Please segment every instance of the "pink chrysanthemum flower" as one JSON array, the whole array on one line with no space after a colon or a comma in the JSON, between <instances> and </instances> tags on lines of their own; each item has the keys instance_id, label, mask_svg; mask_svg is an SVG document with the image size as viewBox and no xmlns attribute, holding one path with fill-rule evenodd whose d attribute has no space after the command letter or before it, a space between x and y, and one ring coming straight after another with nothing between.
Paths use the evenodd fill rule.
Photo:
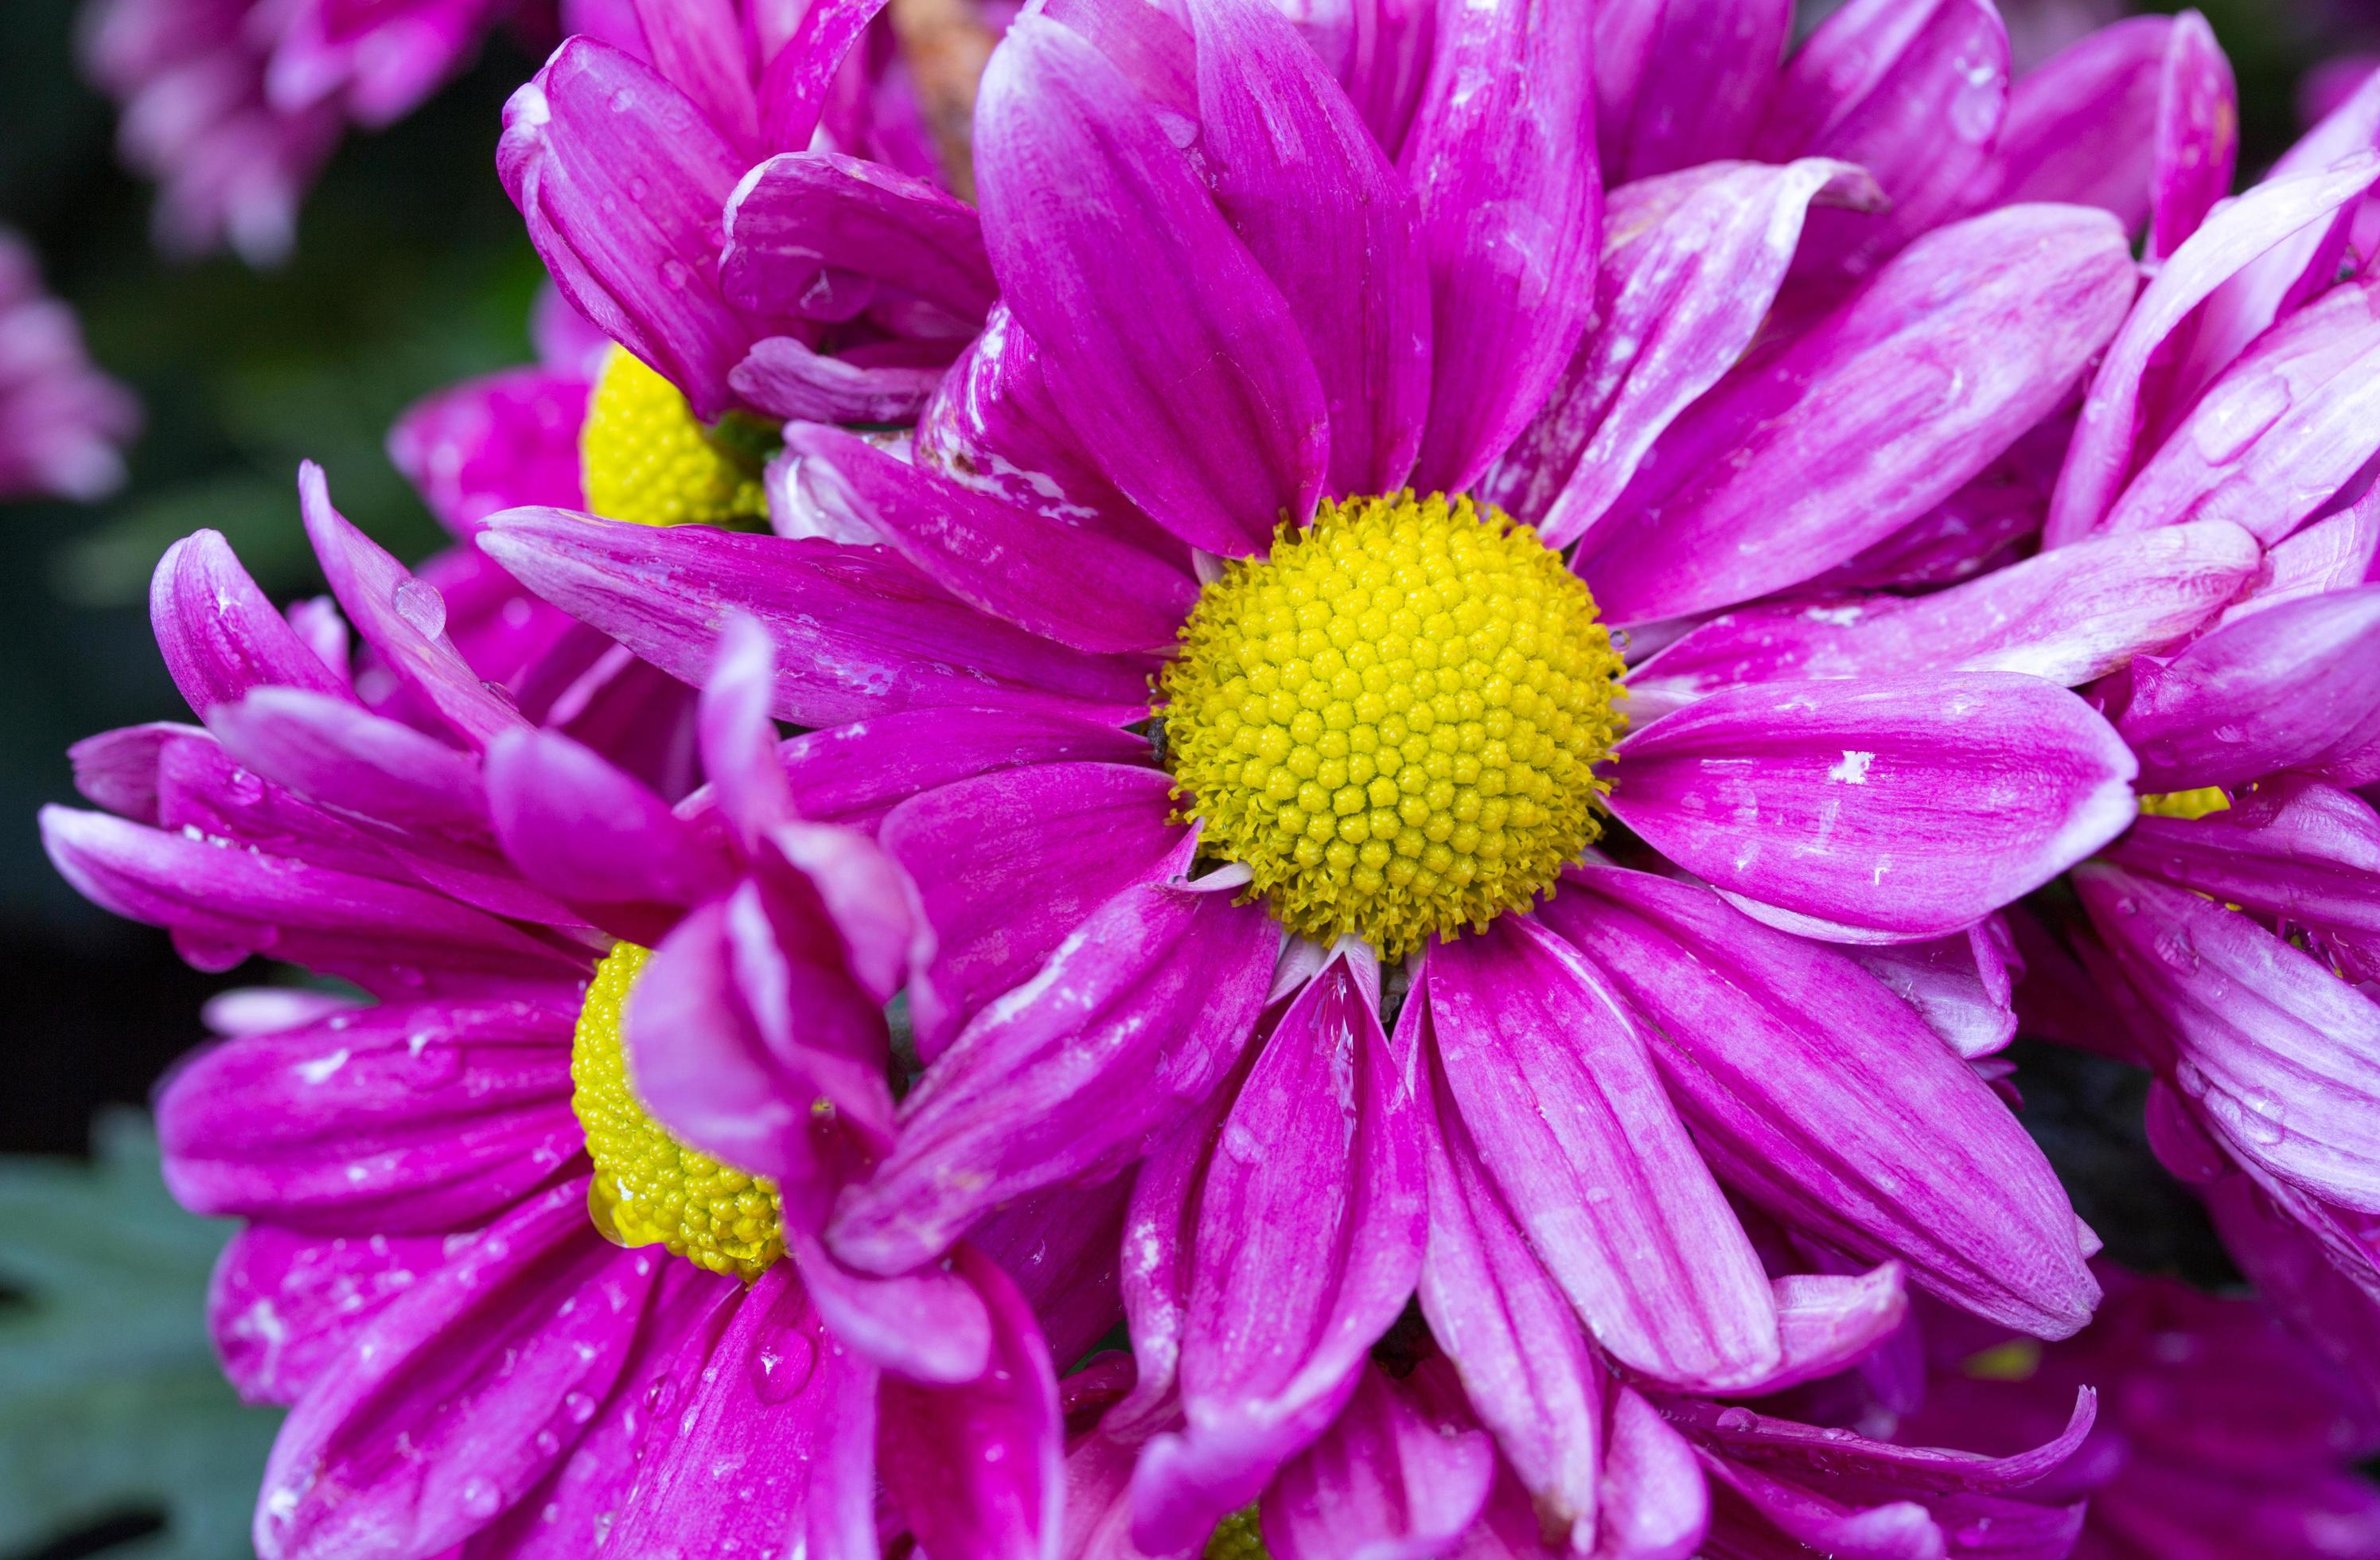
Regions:
<instances>
[{"instance_id":1,"label":"pink chrysanthemum flower","mask_svg":"<svg viewBox=\"0 0 2380 1560\"><path fill-rule=\"evenodd\" d=\"M91 363L72 309L45 292L33 252L17 235L0 227L0 500L42 494L90 501L114 490L125 478L121 447L140 427L140 408L130 394Z\"/></svg>"},{"instance_id":2,"label":"pink chrysanthemum flower","mask_svg":"<svg viewBox=\"0 0 2380 1560\"><path fill-rule=\"evenodd\" d=\"M523 6L510 0L92 0L82 18L84 67L121 107L120 146L125 161L162 185L154 225L159 244L172 251L199 254L227 246L255 264L284 257L294 238L298 206L349 122L379 127L407 114L473 55L491 26Z\"/></svg>"},{"instance_id":3,"label":"pink chrysanthemum flower","mask_svg":"<svg viewBox=\"0 0 2380 1560\"><path fill-rule=\"evenodd\" d=\"M218 1005L227 1039L175 1075L158 1104L169 1184L192 1209L248 1220L219 1268L212 1315L228 1371L249 1396L292 1404L259 1501L256 1543L268 1557L636 1554L873 1553L880 1522L947 1554L1022 1554L1049 1541L1057 1510L1060 1433L1051 1353L1025 1294L993 1257L1011 1258L1071 1357L1110 1324L1114 1295L1083 1242L1113 1228L1112 1201L1070 1217L1026 1207L953 1260L887 1278L843 1269L818 1241L834 1190L886 1147L893 1122L883 1005L917 957L909 896L896 867L857 832L794 818L767 715L768 652L749 625L729 634L703 698L702 754L715 785L678 807L559 731L535 728L443 633L440 597L338 518L314 469L301 478L307 521L335 596L403 699L368 709L321 611L276 615L212 532L181 542L160 565L152 612L166 663L206 729L162 724L97 737L76 750L79 783L107 813L49 810L42 830L59 870L98 903L171 930L184 956L212 969L262 953L354 982L371 999L260 992Z\"/></svg>"},{"instance_id":4,"label":"pink chrysanthemum flower","mask_svg":"<svg viewBox=\"0 0 2380 1560\"><path fill-rule=\"evenodd\" d=\"M1908 1340L1908 1374L1923 1403L1888 1409L1871 1397L1859 1410L1910 1442L1948 1435L1985 1449L2027 1447L2058 1429L2079 1383L2096 1386L2107 1408L2071 1459L2027 1491L2041 1503L2089 1503L2074 1554L2080 1560L2329 1560L2380 1551L2380 1488L2354 1467L2380 1450L2380 1410L2255 1299L2208 1297L2174 1281L2100 1267L2107 1299L2083 1334L2050 1346L1989 1330L1942 1308L1924 1307ZM1837 1407L1852 1409L1855 1390Z\"/></svg>"},{"instance_id":5,"label":"pink chrysanthemum flower","mask_svg":"<svg viewBox=\"0 0 2380 1560\"><path fill-rule=\"evenodd\" d=\"M866 824L912 878L937 945L909 990L923 1072L885 1159L841 1196L826 1244L858 1270L911 1271L1014 1198L1137 1169L1123 1257L1137 1379L1099 1431L1126 1450L1130 1541L1152 1555L1194 1549L1367 1401L1367 1354L1414 1298L1548 1536L1594 1552L1607 1476L1640 1455L1690 1467L1697 1411L1642 1412L1645 1393L1762 1393L1840 1369L1898 1323L1903 1276L2005 1325L2059 1337L2089 1317L2091 1237L1971 1055L2005 1042L2010 947L1993 912L2090 855L2132 821L2134 760L2103 718L2068 690L2207 624L2257 568L2255 541L2228 521L2064 549L1915 602L1840 591L1975 576L2024 526L1976 540L1961 515L2056 462L2060 414L2134 300L2128 224L2170 253L2228 179L2229 73L2195 18L2114 29L2010 90L1997 22L1984 7L1852 6L1777 72L1784 8L1751 5L1704 77L1671 70L1710 40L1665 7L1494 5L1412 13L1338 61L1252 0L1196 0L1183 14L1082 2L1023 17L986 74L974 141L990 322L924 404L910 460L828 427L791 427L792 488L820 519L800 539L602 525L553 510L496 516L480 544L530 588L683 678L699 676L722 617L749 613L775 640L777 715L819 730L788 748L795 795L906 798ZM727 405L753 334L691 285L682 367ZM1682 1554L1703 1530L1698 1481L1631 1549ZM1781 1273L1765 1264L1729 1193L1798 1243ZM734 240L674 257L696 279L736 274ZM2122 129L2112 162L2069 155L2093 116ZM1608 623L1664 652L1628 673ZM1612 167L1655 175L1603 194L1597 121ZM689 225L735 156L686 188ZM1598 81L1581 67L1597 42L1629 63Z\"/></svg>"}]
</instances>

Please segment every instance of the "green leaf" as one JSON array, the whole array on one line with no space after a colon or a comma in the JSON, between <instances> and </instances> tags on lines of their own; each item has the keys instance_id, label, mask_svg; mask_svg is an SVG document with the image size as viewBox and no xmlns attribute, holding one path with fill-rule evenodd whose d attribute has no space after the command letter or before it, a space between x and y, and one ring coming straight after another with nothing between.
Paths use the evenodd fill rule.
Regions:
<instances>
[{"instance_id":1,"label":"green leaf","mask_svg":"<svg viewBox=\"0 0 2380 1560\"><path fill-rule=\"evenodd\" d=\"M248 1532L258 1481L280 1413L243 1405L222 1378L204 1325L207 1280L230 1227L187 1214L164 1191L152 1128L140 1113L116 1108L97 1119L91 1164L23 1156L0 1159L0 1281L13 1295L0 1309L0 1554L18 1554L107 1520L147 1512L164 1517L164 1529L103 1551L125 1560L232 1560L253 1554Z\"/></svg>"}]
</instances>

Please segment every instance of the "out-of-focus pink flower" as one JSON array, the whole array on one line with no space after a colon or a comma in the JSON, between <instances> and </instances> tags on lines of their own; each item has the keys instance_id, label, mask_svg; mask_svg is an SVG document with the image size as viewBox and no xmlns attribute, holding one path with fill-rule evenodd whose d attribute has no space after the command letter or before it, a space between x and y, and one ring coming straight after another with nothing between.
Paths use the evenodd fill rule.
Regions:
<instances>
[{"instance_id":1,"label":"out-of-focus pink flower","mask_svg":"<svg viewBox=\"0 0 2380 1560\"><path fill-rule=\"evenodd\" d=\"M0 499L44 494L89 500L119 485L125 473L118 447L138 430L140 410L129 392L99 372L88 359L73 311L43 290L34 257L21 239L0 228Z\"/></svg>"},{"instance_id":2,"label":"out-of-focus pink flower","mask_svg":"<svg viewBox=\"0 0 2380 1560\"><path fill-rule=\"evenodd\" d=\"M154 229L160 247L181 255L229 247L255 264L278 261L291 247L298 208L349 122L379 128L407 114L470 57L496 21L540 6L550 9L550 0L92 0L84 12L81 51L86 70L120 105L119 150L126 162L162 186Z\"/></svg>"},{"instance_id":3,"label":"out-of-focus pink flower","mask_svg":"<svg viewBox=\"0 0 2380 1560\"><path fill-rule=\"evenodd\" d=\"M1924 1312L1929 1370L1924 1407L1898 1422L1896 1439L1922 1444L1954 1435L1961 1444L2005 1453L2030 1447L2067 1420L2078 1386L2096 1388L2103 1408L2087 1443L2029 1493L2039 1501L2089 1497L2089 1512L2074 1560L2309 1560L2380 1553L2380 1489L2353 1469L2380 1444L2380 1416L2255 1300L2210 1297L2169 1279L2137 1276L2102 1263L2098 1270L2107 1298L2091 1327L2070 1341L2047 1345L1985 1332L1939 1307Z\"/></svg>"}]
</instances>

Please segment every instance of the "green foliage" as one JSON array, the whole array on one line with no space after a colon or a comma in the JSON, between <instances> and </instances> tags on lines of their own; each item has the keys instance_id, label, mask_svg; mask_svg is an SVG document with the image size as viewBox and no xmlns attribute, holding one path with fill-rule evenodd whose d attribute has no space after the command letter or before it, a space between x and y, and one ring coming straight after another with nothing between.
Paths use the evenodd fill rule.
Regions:
<instances>
[{"instance_id":1,"label":"green foliage","mask_svg":"<svg viewBox=\"0 0 2380 1560\"><path fill-rule=\"evenodd\" d=\"M103 1552L122 1560L230 1560L253 1554L247 1533L259 1477L279 1413L242 1405L219 1375L203 1314L208 1277L228 1227L183 1213L161 1186L157 1145L144 1115L118 1108L97 1120L91 1164L27 1157L0 1158L0 1280L15 1297L0 1308L0 1554L19 1554L105 1520L146 1512L164 1517L164 1529Z\"/></svg>"}]
</instances>

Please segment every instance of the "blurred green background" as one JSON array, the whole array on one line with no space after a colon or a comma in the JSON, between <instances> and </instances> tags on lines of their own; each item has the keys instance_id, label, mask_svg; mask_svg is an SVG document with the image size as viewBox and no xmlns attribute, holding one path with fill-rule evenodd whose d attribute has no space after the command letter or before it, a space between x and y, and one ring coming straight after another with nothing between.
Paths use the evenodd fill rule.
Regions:
<instances>
[{"instance_id":1,"label":"blurred green background","mask_svg":"<svg viewBox=\"0 0 2380 1560\"><path fill-rule=\"evenodd\" d=\"M322 588L297 519L293 474L302 457L323 462L341 509L401 557L429 553L443 536L382 453L387 425L413 398L449 382L527 359L526 314L541 274L492 169L502 102L537 63L504 36L425 107L385 133L350 135L306 205L294 259L268 273L225 259L172 266L148 244L149 191L115 165L112 113L70 65L76 0L0 0L0 219L32 239L53 288L80 311L92 356L146 402L149 427L130 455L131 481L104 505L0 504L0 994L10 1020L0 1046L0 1154L57 1156L0 1161L0 1560L135 1554L206 1560L247 1554L246 1517L273 1415L238 1408L214 1375L202 1324L204 1274L225 1232L177 1213L162 1194L144 1120L136 1106L171 1059L197 1042L201 998L230 981L187 970L158 934L91 909L48 870L33 828L38 805L74 799L64 749L78 737L120 724L187 716L154 652L144 612L148 574L165 544L200 526L223 530L276 600ZM2130 1261L2216 1276L2222 1267L2193 1211L2148 1164L2137 1138L2137 1081L2071 1055L2020 1052L2031 1125L2092 1198L2082 1209ZM2297 78L2324 50L2380 43L2347 1L2213 0L2207 10L2240 73L2246 170L2269 160L2297 131Z\"/></svg>"}]
</instances>

